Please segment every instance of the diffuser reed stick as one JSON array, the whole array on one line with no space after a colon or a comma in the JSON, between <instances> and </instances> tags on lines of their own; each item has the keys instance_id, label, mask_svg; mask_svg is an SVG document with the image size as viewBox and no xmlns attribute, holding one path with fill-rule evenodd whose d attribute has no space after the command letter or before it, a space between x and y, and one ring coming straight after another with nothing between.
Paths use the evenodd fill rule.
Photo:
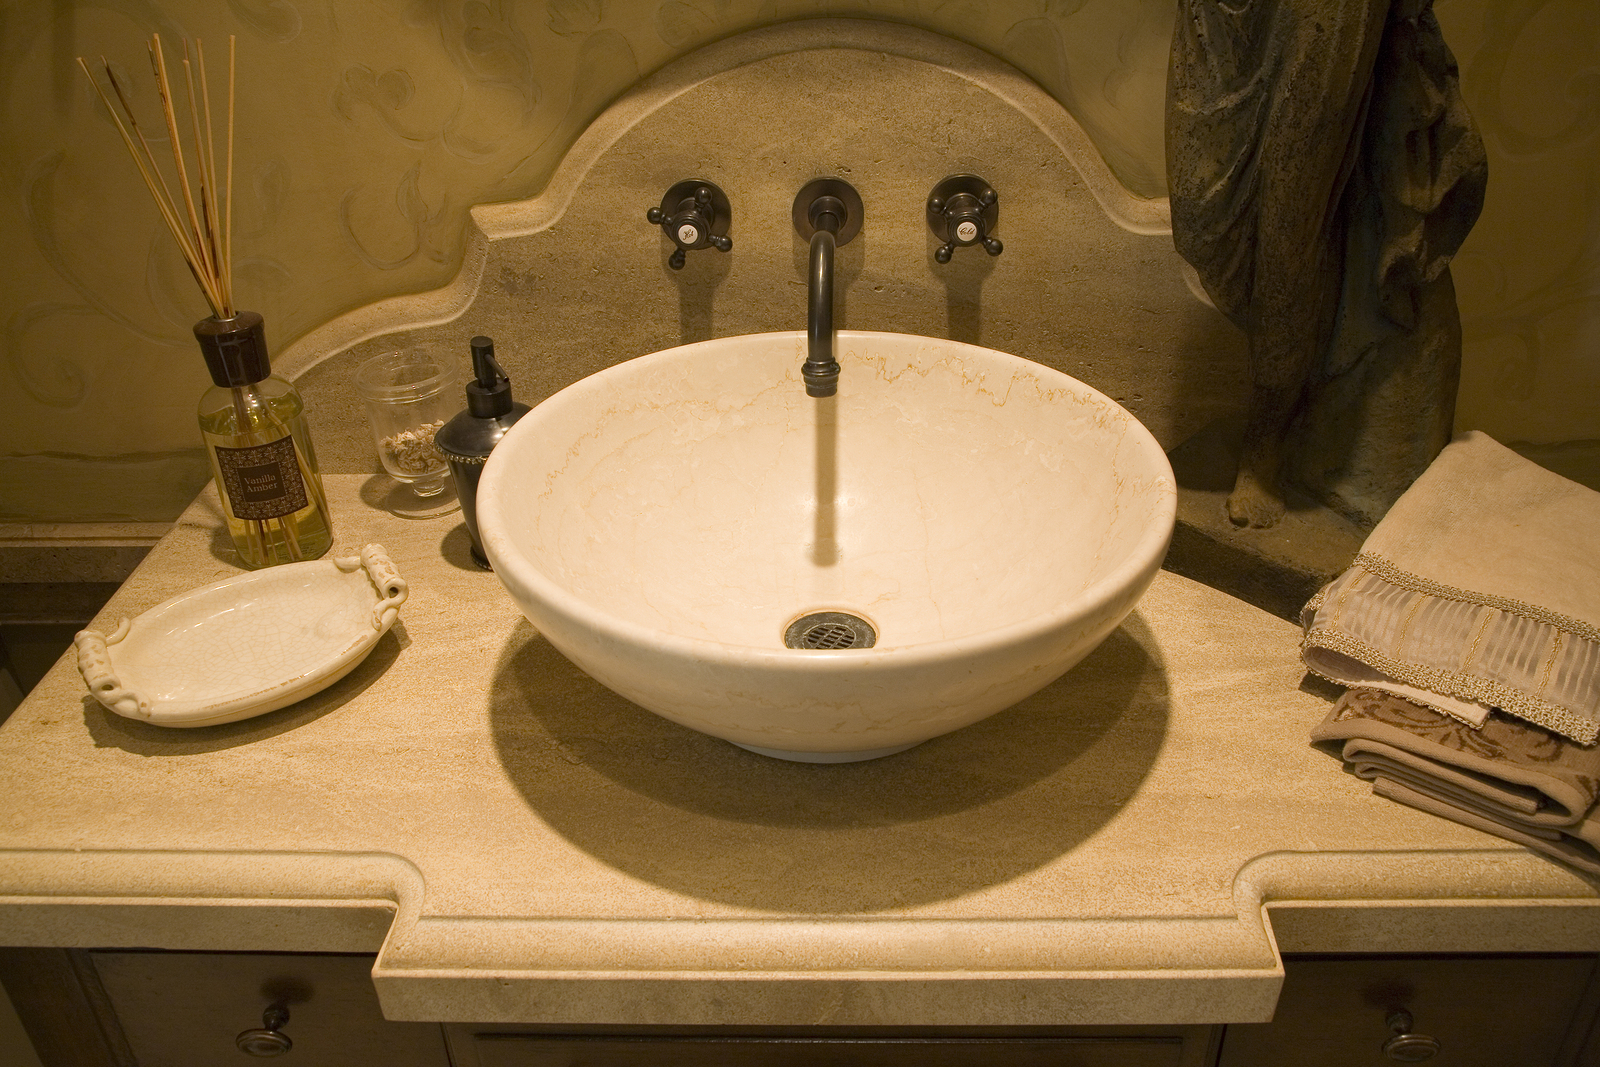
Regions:
<instances>
[{"instance_id":1,"label":"diffuser reed stick","mask_svg":"<svg viewBox=\"0 0 1600 1067\"><path fill-rule=\"evenodd\" d=\"M216 148L201 42L194 41L194 62L190 62L188 41L184 45L183 69L194 155L192 166L183 143L163 47L158 33L151 36L148 46L171 154L175 181L170 183L136 117L128 96L104 55L100 64L113 93L107 93L82 56L77 61L102 100L160 213L217 319L230 319L234 314L231 249L234 100L236 41L230 35L227 116L225 207L218 210Z\"/></svg>"}]
</instances>

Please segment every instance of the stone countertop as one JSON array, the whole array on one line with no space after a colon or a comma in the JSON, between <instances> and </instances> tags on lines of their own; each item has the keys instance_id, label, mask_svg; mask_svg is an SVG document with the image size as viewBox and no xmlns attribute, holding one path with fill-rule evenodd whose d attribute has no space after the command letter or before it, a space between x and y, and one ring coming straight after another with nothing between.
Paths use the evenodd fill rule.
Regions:
<instances>
[{"instance_id":1,"label":"stone countertop","mask_svg":"<svg viewBox=\"0 0 1600 1067\"><path fill-rule=\"evenodd\" d=\"M251 721L194 730L163 729L112 716L89 697L66 657L0 729L0 944L379 953L373 976L386 1014L395 1019L561 1023L860 1025L1136 1024L1259 1021L1270 1017L1282 976L1279 951L1600 951L1600 889L1567 868L1494 838L1377 798L1305 739L1329 703L1297 665L1297 628L1210 588L1164 572L1124 625L1071 673L1011 710L898 755L860 764L802 766L759 756L643 712L587 678L539 638L490 574L472 567L459 514L409 519L385 510L387 479L345 474L327 479L339 555L380 541L411 585L399 624L354 672L319 695ZM94 624L101 629L191 588L237 572L209 490L132 575Z\"/></svg>"}]
</instances>

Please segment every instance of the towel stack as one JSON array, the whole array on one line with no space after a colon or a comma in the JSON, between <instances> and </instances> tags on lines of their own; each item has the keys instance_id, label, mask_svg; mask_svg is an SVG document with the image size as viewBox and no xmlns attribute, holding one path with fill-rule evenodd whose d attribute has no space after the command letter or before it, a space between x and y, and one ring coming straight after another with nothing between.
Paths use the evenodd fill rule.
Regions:
<instances>
[{"instance_id":1,"label":"towel stack","mask_svg":"<svg viewBox=\"0 0 1600 1067\"><path fill-rule=\"evenodd\" d=\"M1382 795L1538 849L1600 876L1600 746L1600 494L1538 467L1475 431L1453 441L1374 529L1352 566L1315 596L1303 611L1303 659L1311 671L1350 688L1312 737L1319 741L1343 741L1343 758Z\"/></svg>"}]
</instances>

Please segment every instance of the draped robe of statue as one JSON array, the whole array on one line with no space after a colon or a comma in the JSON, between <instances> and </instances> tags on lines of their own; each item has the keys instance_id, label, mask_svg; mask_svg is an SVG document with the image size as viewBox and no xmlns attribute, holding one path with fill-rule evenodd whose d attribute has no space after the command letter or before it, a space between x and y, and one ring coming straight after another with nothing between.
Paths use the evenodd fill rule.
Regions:
<instances>
[{"instance_id":1,"label":"draped robe of statue","mask_svg":"<svg viewBox=\"0 0 1600 1067\"><path fill-rule=\"evenodd\" d=\"M1369 529L1451 438L1460 361L1460 322L1448 265L1481 210L1487 172L1484 148L1459 94L1457 69L1427 0L1180 0L1168 83L1167 152L1174 239L1179 253L1194 266L1215 305L1247 334L1252 382L1244 445L1228 512L1237 526L1272 526L1283 514L1284 489L1291 486Z\"/></svg>"}]
</instances>

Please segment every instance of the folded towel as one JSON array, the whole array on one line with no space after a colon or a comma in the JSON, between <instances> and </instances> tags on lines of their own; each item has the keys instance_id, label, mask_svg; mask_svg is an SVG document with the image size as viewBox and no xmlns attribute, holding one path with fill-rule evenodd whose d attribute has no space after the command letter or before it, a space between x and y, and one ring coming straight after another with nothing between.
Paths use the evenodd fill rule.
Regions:
<instances>
[{"instance_id":1,"label":"folded towel","mask_svg":"<svg viewBox=\"0 0 1600 1067\"><path fill-rule=\"evenodd\" d=\"M1302 612L1304 662L1310 670L1340 684L1383 690L1481 727L1495 708L1587 745L1600 738L1600 493L1544 470L1479 432L1460 434L1391 509L1367 539L1351 567L1314 597Z\"/></svg>"},{"instance_id":2,"label":"folded towel","mask_svg":"<svg viewBox=\"0 0 1600 1067\"><path fill-rule=\"evenodd\" d=\"M1600 876L1600 815L1594 808L1600 792L1600 747L1586 747L1538 727L1495 713L1476 729L1439 712L1372 688L1348 690L1312 734L1314 741L1344 741L1342 754L1354 774L1374 782L1374 793L1544 852L1589 873Z\"/></svg>"}]
</instances>

